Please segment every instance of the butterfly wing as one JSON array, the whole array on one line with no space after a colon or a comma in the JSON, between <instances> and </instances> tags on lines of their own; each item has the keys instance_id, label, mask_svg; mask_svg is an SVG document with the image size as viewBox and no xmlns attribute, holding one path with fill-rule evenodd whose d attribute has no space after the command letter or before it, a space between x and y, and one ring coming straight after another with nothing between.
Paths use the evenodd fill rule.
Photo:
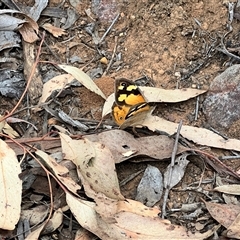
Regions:
<instances>
[{"instance_id":1,"label":"butterfly wing","mask_svg":"<svg viewBox=\"0 0 240 240\"><path fill-rule=\"evenodd\" d=\"M121 78L123 79L116 80L115 87L115 101L117 105L121 106L126 105L131 106L135 105L139 103L145 102L145 100L138 87L132 81L125 79Z\"/></svg>"},{"instance_id":2,"label":"butterfly wing","mask_svg":"<svg viewBox=\"0 0 240 240\"><path fill-rule=\"evenodd\" d=\"M134 120L138 114L145 111L149 111L150 107L148 103L145 100L138 87L132 81L125 79L118 79L120 80L116 80L115 87L115 102L113 105L112 110L112 114L114 119L116 123L120 126L127 120L131 119L131 123ZM143 115L145 114L140 114Z\"/></svg>"}]
</instances>

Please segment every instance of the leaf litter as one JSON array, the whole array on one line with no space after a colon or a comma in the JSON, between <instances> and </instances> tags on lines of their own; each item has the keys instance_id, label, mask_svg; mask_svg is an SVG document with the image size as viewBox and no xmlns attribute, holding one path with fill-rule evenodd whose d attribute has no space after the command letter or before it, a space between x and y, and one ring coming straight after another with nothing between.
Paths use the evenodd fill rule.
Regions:
<instances>
[{"instance_id":1,"label":"leaf litter","mask_svg":"<svg viewBox=\"0 0 240 240\"><path fill-rule=\"evenodd\" d=\"M136 138L125 130L111 130L94 134L86 134L91 128L80 128L81 135L77 136L60 133L52 132L50 137L9 140L7 145L1 139L2 160L4 169L3 173L9 172L11 176L4 177L2 192L7 192L2 208L5 220L10 219L10 223L0 221L0 228L9 230L14 229L20 215L21 181L19 180L20 166L15 154L22 155L27 153L43 165L31 168L39 178L32 184L27 184L36 191L31 196L33 200L38 194L42 200L47 197L49 204L36 207L31 203L24 202L23 207L30 210L22 210L22 221L35 220L32 216L36 214L35 222L31 222L32 225L37 224L25 239L39 239L40 235L53 232L63 224L63 213L69 209L81 226L102 239L170 239L202 239L207 238L214 234L220 226L216 225L203 233L199 231L192 232L181 226L159 217L161 213L158 207L162 200L161 195L162 187L157 184L165 184L163 188L171 189L186 177L186 168L192 162L186 158L194 155L204 160L218 172L222 171L238 179L238 174L219 161L215 163L212 156L205 152L200 151L187 140L203 146L239 151L239 139L225 139L209 130L202 128L192 127L184 125L180 132L185 141L184 146L179 143L174 156L172 156L175 134L179 125L150 114L128 122L121 129L133 126L133 133L138 135L139 127L147 127L155 133L161 133L165 135L156 135ZM170 179L169 183L162 183L161 172L152 166L147 167L138 188L135 200L123 196L115 166L129 160L135 162L151 160L151 164L167 160L174 157L174 166L169 165L164 172L164 179ZM171 90L149 87L140 87L148 102L159 103L163 102L174 103L185 101L205 93L207 91L187 88ZM214 203L202 200L205 204L211 216L224 226L227 230L227 236L239 238L239 214L236 210L235 205ZM12 18L12 26L23 24L19 31L27 42L34 42L39 38L36 34L38 27L37 21L43 10L47 5L48 1L36 1L36 5L29 10L29 16L15 10L10 13L17 13L25 18L27 22L21 22L21 18ZM79 68L68 65L58 64L61 69L69 73L69 80L75 78L89 90L106 99L105 95L89 76ZM42 89L40 84L38 90L42 95L41 103L46 103L48 98L53 98L52 93L57 90L61 92L71 81L66 81L64 74L50 80ZM238 184L230 184L215 188L215 193L220 192L239 195ZM59 151L64 161L74 163L68 168L74 168L79 177L71 175L71 170L57 161L50 153ZM56 37L63 36L71 24L68 20L62 29L47 25L48 31ZM12 137L19 136L12 129L5 131L8 127L4 119L0 129L4 137ZM106 101L102 113L104 117L110 112L114 98L112 94ZM12 211L6 212L3 206L8 206L13 192L18 201L12 204L17 209L11 208ZM70 121L64 121L73 128L77 128L74 121L69 115ZM47 182L49 185L49 189L36 188L36 184L43 185ZM143 196L139 197L140 189L146 177L147 182L142 191ZM28 175L28 169L31 165L27 163L22 174ZM74 14L73 23L79 16L68 10L68 14ZM212 200L209 191L205 190L206 196ZM56 83L56 79L63 76L64 80ZM171 169L173 178L169 178L169 169ZM39 179L49 179L40 184ZM103 36L100 41L105 38L111 28ZM9 182L14 177L14 186ZM35 96L33 91L29 98L31 99ZM61 191L57 190L56 185L61 186ZM94 37L99 35L95 32L91 32ZM33 51L30 46L25 45L27 49ZM31 217L23 215L28 211ZM33 56L29 66L35 61ZM32 79L29 71L27 79ZM147 194L148 190L155 195ZM57 109L57 113L63 111ZM9 147L13 148L16 154ZM29 87L29 92L33 89ZM30 181L26 177L25 181ZM50 175L52 183L50 184ZM47 108L43 109L48 112Z\"/></svg>"}]
</instances>

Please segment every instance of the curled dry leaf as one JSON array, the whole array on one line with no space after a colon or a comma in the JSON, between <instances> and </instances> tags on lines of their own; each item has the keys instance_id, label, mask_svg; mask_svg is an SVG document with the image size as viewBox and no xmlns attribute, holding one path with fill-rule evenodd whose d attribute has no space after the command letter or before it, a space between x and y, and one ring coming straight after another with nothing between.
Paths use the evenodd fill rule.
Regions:
<instances>
[{"instance_id":1,"label":"curled dry leaf","mask_svg":"<svg viewBox=\"0 0 240 240\"><path fill-rule=\"evenodd\" d=\"M55 37L59 37L60 36L65 35L67 34L64 29L63 29L56 27L49 23L44 23L42 27L49 32Z\"/></svg>"},{"instance_id":2,"label":"curled dry leaf","mask_svg":"<svg viewBox=\"0 0 240 240\"><path fill-rule=\"evenodd\" d=\"M61 208L60 208L55 211L54 211L53 215L44 228L44 231L43 229L42 234L48 234L53 232L62 224L63 218L63 212Z\"/></svg>"},{"instance_id":3,"label":"curled dry leaf","mask_svg":"<svg viewBox=\"0 0 240 240\"><path fill-rule=\"evenodd\" d=\"M73 161L77 167L78 173L84 187L85 191L88 196L93 198L98 192L105 194L105 195L114 199L121 199L123 198L121 194L115 168L115 162L113 156L107 147L102 144L98 142L92 142L85 138L86 139L73 140L68 136L64 134L60 133L61 140L62 146L62 151L64 155L65 159Z\"/></svg>"},{"instance_id":4,"label":"curled dry leaf","mask_svg":"<svg viewBox=\"0 0 240 240\"><path fill-rule=\"evenodd\" d=\"M74 77L70 74L63 74L58 76L57 76L53 78L46 82L43 86L42 95L39 101L38 105L45 102L51 95L54 91L59 90L61 90L67 87L69 87L69 85L74 79Z\"/></svg>"},{"instance_id":5,"label":"curled dry leaf","mask_svg":"<svg viewBox=\"0 0 240 240\"><path fill-rule=\"evenodd\" d=\"M26 42L32 43L38 40L38 35L37 37L38 31L38 24L30 17L22 12L15 10L6 9L4 10L0 10L0 14L4 13L7 14L14 14L16 13L23 18L24 18L24 22L20 28L19 27L19 32L20 32L23 38Z\"/></svg>"},{"instance_id":6,"label":"curled dry leaf","mask_svg":"<svg viewBox=\"0 0 240 240\"><path fill-rule=\"evenodd\" d=\"M21 173L21 168L15 153L4 141L0 139L0 147L1 151L0 158L0 190L1 194L0 209L1 214L0 221L0 228L7 230L13 230L18 221L20 217L21 205L22 182L19 178L19 174Z\"/></svg>"},{"instance_id":7,"label":"curled dry leaf","mask_svg":"<svg viewBox=\"0 0 240 240\"><path fill-rule=\"evenodd\" d=\"M78 68L72 66L64 65L58 65L60 68L72 75L76 79L84 86L91 91L94 92L99 95L103 98L106 99L106 97L103 93L94 82L88 75Z\"/></svg>"},{"instance_id":8,"label":"curled dry leaf","mask_svg":"<svg viewBox=\"0 0 240 240\"><path fill-rule=\"evenodd\" d=\"M69 177L69 172L67 168L57 163L55 159L44 152L40 150L38 150L35 152L41 159L41 160L45 166L47 166L48 169L53 172L56 177L61 181L64 186L68 188L68 190L75 194L82 188Z\"/></svg>"},{"instance_id":9,"label":"curled dry leaf","mask_svg":"<svg viewBox=\"0 0 240 240\"><path fill-rule=\"evenodd\" d=\"M4 121L0 121L0 132L9 136L9 137L14 138L19 137L19 134L5 121L7 120L2 120ZM0 120L2 118L1 114L0 116Z\"/></svg>"}]
</instances>

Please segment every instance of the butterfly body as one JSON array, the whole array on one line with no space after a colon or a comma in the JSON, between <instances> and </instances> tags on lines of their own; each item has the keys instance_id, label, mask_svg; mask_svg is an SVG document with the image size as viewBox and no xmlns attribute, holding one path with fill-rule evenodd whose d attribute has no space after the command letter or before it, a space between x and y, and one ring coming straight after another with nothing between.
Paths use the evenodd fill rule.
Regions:
<instances>
[{"instance_id":1,"label":"butterfly body","mask_svg":"<svg viewBox=\"0 0 240 240\"><path fill-rule=\"evenodd\" d=\"M150 108L149 104L146 101L139 88L132 81L125 79L120 79L115 81L115 102L113 105L112 110L112 114L114 119L116 123L120 126L126 121L131 118L131 119L135 117L138 113L144 112L149 110Z\"/></svg>"}]
</instances>

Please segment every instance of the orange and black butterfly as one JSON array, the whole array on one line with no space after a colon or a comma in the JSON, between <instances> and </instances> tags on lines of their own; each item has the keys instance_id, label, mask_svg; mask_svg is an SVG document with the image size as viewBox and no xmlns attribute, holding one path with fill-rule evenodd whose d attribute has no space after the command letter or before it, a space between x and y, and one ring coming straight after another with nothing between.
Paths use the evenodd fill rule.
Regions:
<instances>
[{"instance_id":1,"label":"orange and black butterfly","mask_svg":"<svg viewBox=\"0 0 240 240\"><path fill-rule=\"evenodd\" d=\"M113 105L112 110L112 114L114 119L116 123L120 126L126 121L131 118L131 119L136 117L139 113L143 112L148 111L150 110L150 106L149 106L137 85L136 85L131 81L123 78L115 81L115 102Z\"/></svg>"}]
</instances>

